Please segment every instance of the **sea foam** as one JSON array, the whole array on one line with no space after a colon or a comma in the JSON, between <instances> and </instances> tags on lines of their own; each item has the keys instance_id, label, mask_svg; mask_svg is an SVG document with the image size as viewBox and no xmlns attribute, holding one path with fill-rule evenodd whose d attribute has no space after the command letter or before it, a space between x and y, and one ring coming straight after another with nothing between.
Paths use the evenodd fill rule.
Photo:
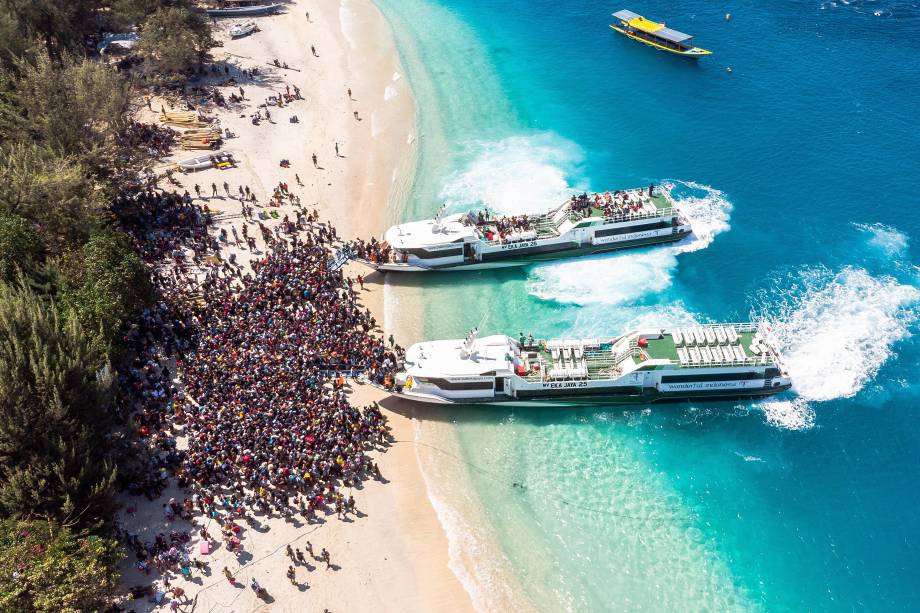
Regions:
<instances>
[{"instance_id":1,"label":"sea foam","mask_svg":"<svg viewBox=\"0 0 920 613\"><path fill-rule=\"evenodd\" d=\"M804 401L823 401L854 396L858 393L892 355L894 343L910 335L920 313L920 290L888 276L875 277L862 268L847 267L837 272L819 267L807 269L787 281L784 289L774 290L764 301L763 315L770 323L773 335L793 379L794 389Z\"/></svg>"},{"instance_id":2,"label":"sea foam","mask_svg":"<svg viewBox=\"0 0 920 613\"><path fill-rule=\"evenodd\" d=\"M548 131L529 135L514 136L495 141L477 141L467 145L463 156L470 160L460 171L449 176L439 195L452 211L464 211L477 207L486 207L493 212L510 215L549 210L570 196L572 190L582 188L570 186L567 178L576 172L584 156L576 145Z\"/></svg>"},{"instance_id":3,"label":"sea foam","mask_svg":"<svg viewBox=\"0 0 920 613\"><path fill-rule=\"evenodd\" d=\"M865 224L853 223L855 228L867 235L867 243L887 256L892 257L898 257L902 256L907 252L909 238L902 232L893 227L881 223Z\"/></svg>"},{"instance_id":4,"label":"sea foam","mask_svg":"<svg viewBox=\"0 0 920 613\"><path fill-rule=\"evenodd\" d=\"M674 271L678 264L677 255L702 249L710 245L717 235L730 229L730 216L732 204L721 190L695 183L674 181L663 186L691 222L694 234L673 245L552 263L536 267L531 270L527 285L528 292L543 300L574 304L624 304L665 290L671 285Z\"/></svg>"},{"instance_id":5,"label":"sea foam","mask_svg":"<svg viewBox=\"0 0 920 613\"><path fill-rule=\"evenodd\" d=\"M762 410L768 423L781 429L794 431L811 429L815 423L815 412L810 403L802 398L795 398L790 400L767 400L756 404L755 408Z\"/></svg>"}]
</instances>

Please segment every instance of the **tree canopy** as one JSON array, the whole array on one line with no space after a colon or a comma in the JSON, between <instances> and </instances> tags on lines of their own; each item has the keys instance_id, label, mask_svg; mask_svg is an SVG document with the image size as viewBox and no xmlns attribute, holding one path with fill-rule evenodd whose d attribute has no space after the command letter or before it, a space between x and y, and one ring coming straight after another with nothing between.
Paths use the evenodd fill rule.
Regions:
<instances>
[{"instance_id":1,"label":"tree canopy","mask_svg":"<svg viewBox=\"0 0 920 613\"><path fill-rule=\"evenodd\" d=\"M200 66L211 44L211 36L208 22L201 14L183 7L159 8L143 22L137 51L144 60L145 72L167 79L182 78Z\"/></svg>"}]
</instances>

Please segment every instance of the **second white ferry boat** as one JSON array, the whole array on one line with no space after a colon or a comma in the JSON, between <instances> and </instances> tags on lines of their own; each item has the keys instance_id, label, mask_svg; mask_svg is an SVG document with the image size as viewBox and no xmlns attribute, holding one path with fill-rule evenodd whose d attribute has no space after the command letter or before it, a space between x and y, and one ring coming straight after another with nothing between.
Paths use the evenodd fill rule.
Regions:
<instances>
[{"instance_id":1,"label":"second white ferry boat","mask_svg":"<svg viewBox=\"0 0 920 613\"><path fill-rule=\"evenodd\" d=\"M537 262L677 241L691 234L691 225L665 190L653 185L647 188L601 193L575 195L548 213L498 217L483 211L445 215L443 206L436 218L396 225L386 232L382 253L360 261L380 271L420 271L494 268L525 265Z\"/></svg>"},{"instance_id":2,"label":"second white ferry boat","mask_svg":"<svg viewBox=\"0 0 920 613\"><path fill-rule=\"evenodd\" d=\"M531 337L516 339L503 335L481 337L474 331L465 339L432 341L414 344L407 350L403 369L396 375L393 393L404 398L425 403L468 404L556 405L641 404L671 400L708 399L731 399L772 395L790 389L792 382L764 324L743 323L739 324L697 325L679 328L635 330L613 339L535 340Z\"/></svg>"}]
</instances>

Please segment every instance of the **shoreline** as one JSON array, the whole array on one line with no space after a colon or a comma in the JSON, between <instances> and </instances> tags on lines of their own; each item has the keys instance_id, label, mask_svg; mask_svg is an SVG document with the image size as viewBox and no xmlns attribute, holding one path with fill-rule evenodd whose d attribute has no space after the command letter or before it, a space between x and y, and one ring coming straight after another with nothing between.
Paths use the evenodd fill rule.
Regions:
<instances>
[{"instance_id":1,"label":"shoreline","mask_svg":"<svg viewBox=\"0 0 920 613\"><path fill-rule=\"evenodd\" d=\"M244 78L222 90L226 96L240 86L247 92L242 106L215 110L222 129L229 129L236 137L227 140L222 150L232 151L239 162L236 168L219 171L214 169L180 177L185 190L199 183L209 195L211 183L250 186L263 203L279 182L286 182L306 210L317 209L346 239L380 235L404 201L415 164L416 106L401 68L389 24L372 0L322 1L318 3L291 2L279 14L255 19L262 31L233 41L225 35L233 20L211 21L216 35L225 45L211 50L216 62L224 60L243 69L258 67L260 75L248 83ZM472 610L469 596L448 565L448 540L431 503L414 444L398 443L374 457L386 482L369 481L353 491L361 517L353 522L328 521L314 526L272 518L242 532L243 555L238 558L220 546L199 557L197 527L192 525L194 556L210 566L204 577L171 577L171 586L183 588L196 609L229 606L251 609L295 610L305 602L332 610ZM172 496L180 500L184 494L173 484L154 502L125 496L121 499L134 513L119 513L122 526L145 541L157 533L186 528L166 522L160 509ZM292 589L284 578L286 543L303 547L306 539L329 550L338 572L318 568L306 574L307 588ZM264 98L296 84L306 99L272 110L272 121L253 125L249 117ZM240 202L220 194L201 197L214 212L216 232L242 223ZM390 327L385 319L383 275L369 274L361 300L382 327ZM414 441L415 427L410 413L385 410L394 440ZM227 565L244 585L252 572L273 598L270 606L259 600L251 590L229 584L218 572ZM354 383L349 394L353 406L363 406L384 397L377 389ZM265 210L257 205L256 212L265 212L264 224L271 229L296 210L292 204ZM124 560L122 590L151 580ZM244 264L259 256L227 243L222 250ZM169 605L161 603L130 601L135 610L156 610ZM141 121L157 121L157 112L144 109L138 116ZM179 150L170 157L173 162L201 154ZM351 277L368 272L350 263L345 272ZM276 58L291 67L286 71L269 65ZM280 168L280 159L290 160L290 168ZM154 588L163 590L161 577ZM300 120L289 124L291 114Z\"/></svg>"}]
</instances>

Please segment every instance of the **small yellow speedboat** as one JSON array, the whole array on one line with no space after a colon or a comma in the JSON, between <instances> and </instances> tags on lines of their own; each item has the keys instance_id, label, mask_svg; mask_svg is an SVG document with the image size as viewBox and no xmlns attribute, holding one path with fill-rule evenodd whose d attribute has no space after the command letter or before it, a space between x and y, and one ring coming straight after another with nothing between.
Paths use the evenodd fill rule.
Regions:
<instances>
[{"instance_id":1,"label":"small yellow speedboat","mask_svg":"<svg viewBox=\"0 0 920 613\"><path fill-rule=\"evenodd\" d=\"M619 22L610 26L610 27L628 37L658 49L688 58L697 59L702 56L711 55L711 51L697 47L692 44L693 36L665 27L664 23L657 23L628 10L621 10L612 14Z\"/></svg>"}]
</instances>

